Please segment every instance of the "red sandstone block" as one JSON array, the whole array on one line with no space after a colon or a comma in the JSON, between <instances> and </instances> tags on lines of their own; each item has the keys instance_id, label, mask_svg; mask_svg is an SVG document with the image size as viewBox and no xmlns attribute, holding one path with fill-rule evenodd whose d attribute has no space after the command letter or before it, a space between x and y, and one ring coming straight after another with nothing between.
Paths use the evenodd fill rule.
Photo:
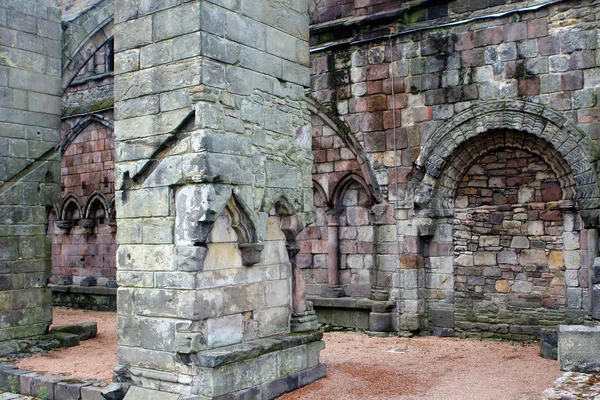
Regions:
<instances>
[{"instance_id":1,"label":"red sandstone block","mask_svg":"<svg viewBox=\"0 0 600 400\"><path fill-rule=\"evenodd\" d=\"M388 78L389 72L389 68L387 64L374 64L376 65L371 65L367 66L367 80L370 81L375 80L384 79Z\"/></svg>"},{"instance_id":2,"label":"red sandstone block","mask_svg":"<svg viewBox=\"0 0 600 400\"><path fill-rule=\"evenodd\" d=\"M409 182L413 177L414 169L409 167L399 167L397 168L393 168L389 170L390 184L401 183ZM396 176L396 170L398 175Z\"/></svg>"},{"instance_id":3,"label":"red sandstone block","mask_svg":"<svg viewBox=\"0 0 600 400\"><path fill-rule=\"evenodd\" d=\"M395 79L394 80L393 88L395 94L404 93L405 89L404 84L404 80L399 78ZM384 94L391 94L392 92L392 79L388 78L383 80L383 87L382 89Z\"/></svg>"},{"instance_id":4,"label":"red sandstone block","mask_svg":"<svg viewBox=\"0 0 600 400\"><path fill-rule=\"evenodd\" d=\"M367 99L367 111L371 112L375 111L379 111L386 110L387 108L387 96L384 94L379 94L377 95L369 96Z\"/></svg>"},{"instance_id":5,"label":"red sandstone block","mask_svg":"<svg viewBox=\"0 0 600 400\"><path fill-rule=\"evenodd\" d=\"M472 49L473 47L473 32L467 32L465 33L459 34L455 43L455 48L457 51L464 50Z\"/></svg>"},{"instance_id":6,"label":"red sandstone block","mask_svg":"<svg viewBox=\"0 0 600 400\"><path fill-rule=\"evenodd\" d=\"M562 74L561 79L561 90L578 90L583 88L583 71L569 71Z\"/></svg>"},{"instance_id":7,"label":"red sandstone block","mask_svg":"<svg viewBox=\"0 0 600 400\"><path fill-rule=\"evenodd\" d=\"M340 160L340 157L339 150L335 149L328 149L327 152L327 161L329 162L336 161Z\"/></svg>"},{"instance_id":8,"label":"red sandstone block","mask_svg":"<svg viewBox=\"0 0 600 400\"><path fill-rule=\"evenodd\" d=\"M383 129L383 113L379 111L377 112L365 113L361 114L360 119L360 130L363 132L379 131Z\"/></svg>"},{"instance_id":9,"label":"red sandstone block","mask_svg":"<svg viewBox=\"0 0 600 400\"><path fill-rule=\"evenodd\" d=\"M391 96L387 96L387 108L391 110L394 109L398 110L406 108L407 104L407 96L404 92L399 94L395 94L394 98L390 95Z\"/></svg>"},{"instance_id":10,"label":"red sandstone block","mask_svg":"<svg viewBox=\"0 0 600 400\"><path fill-rule=\"evenodd\" d=\"M505 25L503 30L504 36L504 42L511 42L520 40L527 39L527 22L518 22L520 23L509 24Z\"/></svg>"},{"instance_id":11,"label":"red sandstone block","mask_svg":"<svg viewBox=\"0 0 600 400\"><path fill-rule=\"evenodd\" d=\"M537 19L531 20L527 22L527 26L528 38L536 38L546 36L548 35L548 29L547 25L548 25L546 18Z\"/></svg>"},{"instance_id":12,"label":"red sandstone block","mask_svg":"<svg viewBox=\"0 0 600 400\"><path fill-rule=\"evenodd\" d=\"M482 66L484 63L484 51L481 47L477 49L461 51L461 61L463 67L473 67Z\"/></svg>"},{"instance_id":13,"label":"red sandstone block","mask_svg":"<svg viewBox=\"0 0 600 400\"><path fill-rule=\"evenodd\" d=\"M408 147L408 139L407 134L405 128L397 128L395 135L395 144L394 141L394 130L390 129L386 131L386 150L403 149Z\"/></svg>"},{"instance_id":14,"label":"red sandstone block","mask_svg":"<svg viewBox=\"0 0 600 400\"><path fill-rule=\"evenodd\" d=\"M354 97L349 100L349 112L352 113L358 113L365 112L367 107L367 101L365 97Z\"/></svg>"},{"instance_id":15,"label":"red sandstone block","mask_svg":"<svg viewBox=\"0 0 600 400\"><path fill-rule=\"evenodd\" d=\"M503 27L493 27L479 30L474 32L473 38L474 46L478 47L497 44L501 43L503 40Z\"/></svg>"},{"instance_id":16,"label":"red sandstone block","mask_svg":"<svg viewBox=\"0 0 600 400\"><path fill-rule=\"evenodd\" d=\"M395 126L397 127L401 126L401 114L399 110L398 110L394 112L392 111L384 111L383 116L383 125L384 129L391 129ZM395 114L395 118L394 120L394 116ZM393 140L393 135L392 138Z\"/></svg>"},{"instance_id":17,"label":"red sandstone block","mask_svg":"<svg viewBox=\"0 0 600 400\"><path fill-rule=\"evenodd\" d=\"M374 80L376 81L371 81L367 82L367 94L378 94L383 92L383 80Z\"/></svg>"},{"instance_id":18,"label":"red sandstone block","mask_svg":"<svg viewBox=\"0 0 600 400\"><path fill-rule=\"evenodd\" d=\"M326 150L319 150L313 146L313 150L315 155L315 157L314 161L317 163L322 163L327 161L327 154Z\"/></svg>"},{"instance_id":19,"label":"red sandstone block","mask_svg":"<svg viewBox=\"0 0 600 400\"><path fill-rule=\"evenodd\" d=\"M433 114L432 107L428 106L424 106L426 107L416 107L412 110L414 110L414 119L416 123L421 122L428 121L433 119Z\"/></svg>"},{"instance_id":20,"label":"red sandstone block","mask_svg":"<svg viewBox=\"0 0 600 400\"><path fill-rule=\"evenodd\" d=\"M540 213L540 219L546 221L562 221L562 216L559 210L546 210L541 212Z\"/></svg>"},{"instance_id":21,"label":"red sandstone block","mask_svg":"<svg viewBox=\"0 0 600 400\"><path fill-rule=\"evenodd\" d=\"M518 86L518 96L532 96L539 95L540 91L540 78L541 77L537 76L530 77L519 79Z\"/></svg>"},{"instance_id":22,"label":"red sandstone block","mask_svg":"<svg viewBox=\"0 0 600 400\"><path fill-rule=\"evenodd\" d=\"M377 132L368 132L365 136L364 141L365 151L370 153L375 152L385 151L386 147L386 133L381 131Z\"/></svg>"},{"instance_id":23,"label":"red sandstone block","mask_svg":"<svg viewBox=\"0 0 600 400\"><path fill-rule=\"evenodd\" d=\"M334 167L335 171L347 171L360 170L360 166L357 161L353 160L348 160L346 161L336 161Z\"/></svg>"}]
</instances>

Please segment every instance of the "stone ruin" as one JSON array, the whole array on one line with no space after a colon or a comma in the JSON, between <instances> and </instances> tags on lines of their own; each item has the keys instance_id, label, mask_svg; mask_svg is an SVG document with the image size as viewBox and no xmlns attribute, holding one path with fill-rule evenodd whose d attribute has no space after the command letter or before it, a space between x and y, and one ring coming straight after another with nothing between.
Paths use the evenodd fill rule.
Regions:
<instances>
[{"instance_id":1,"label":"stone ruin","mask_svg":"<svg viewBox=\"0 0 600 400\"><path fill-rule=\"evenodd\" d=\"M600 316L598 149L599 131L598 5L591 1L407 1L133 0L4 0L0 12L0 356L22 350L26 339L43 335L51 321L52 292L55 303L118 311L119 357L115 380L135 385L131 396L146 397L153 391L175 393L173 398L273 397L324 376L325 370L318 358L322 345L317 323L386 334L532 339L556 325L592 325ZM578 335L596 328L560 328Z\"/></svg>"}]
</instances>

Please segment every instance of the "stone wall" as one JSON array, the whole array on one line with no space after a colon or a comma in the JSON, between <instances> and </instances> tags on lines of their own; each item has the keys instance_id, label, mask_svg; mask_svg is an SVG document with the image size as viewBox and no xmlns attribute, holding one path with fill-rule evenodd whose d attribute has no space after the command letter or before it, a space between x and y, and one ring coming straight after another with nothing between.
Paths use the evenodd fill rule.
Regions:
<instances>
[{"instance_id":1,"label":"stone wall","mask_svg":"<svg viewBox=\"0 0 600 400\"><path fill-rule=\"evenodd\" d=\"M118 222L118 301L119 347L120 379L130 379L143 388L212 398L232 392L256 393L269 399L324 375L318 360L320 334L304 334L287 339L290 330L313 330L313 313L304 301L302 279L293 267L295 250L292 238L314 218L311 187L310 122L303 91L308 84L308 18L305 1L289 5L260 1L222 2L201 0L176 5L117 1L115 5L115 87L116 199ZM272 336L283 334L281 345L266 345Z\"/></svg>"},{"instance_id":2,"label":"stone wall","mask_svg":"<svg viewBox=\"0 0 600 400\"><path fill-rule=\"evenodd\" d=\"M57 154L52 148L60 141L60 39L61 35L60 12L50 1L7 0L0 5L0 42L3 61L0 67L0 320L0 355L19 350L15 340L45 333L52 319L51 296L47 283L50 273L50 242L46 234L46 207L54 203L58 196L58 183L60 172Z\"/></svg>"},{"instance_id":3,"label":"stone wall","mask_svg":"<svg viewBox=\"0 0 600 400\"><path fill-rule=\"evenodd\" d=\"M482 331L490 331L497 335L506 335L513 338L538 337L540 325L554 325L567 321L566 308L581 309L581 288L586 290L588 280L575 257L580 247L579 230L573 227L575 215L567 212L565 216L569 223L565 228L563 222L563 210L559 209L562 192L555 174L547 163L524 150L505 148L500 151L489 153L475 162L463 177L456 193L456 211L454 225L454 248L456 257L454 261L455 317L456 328L459 335L468 335Z\"/></svg>"},{"instance_id":4,"label":"stone wall","mask_svg":"<svg viewBox=\"0 0 600 400\"><path fill-rule=\"evenodd\" d=\"M81 130L63 151L61 159L61 200L56 206L48 232L52 236L53 272L52 282L57 283L64 278L70 278L71 282L77 284L86 277L95 277L99 286L116 279L115 253L117 248L115 237L114 202L114 141L112 129L97 122L91 122Z\"/></svg>"},{"instance_id":5,"label":"stone wall","mask_svg":"<svg viewBox=\"0 0 600 400\"><path fill-rule=\"evenodd\" d=\"M360 165L370 165L382 196L377 202L382 211L395 206L395 213L383 219L396 225L395 229L376 218L376 257L375 267L381 273L386 266L399 265L391 281L390 298L396 301L399 329L403 331L429 331L438 334L453 334L455 310L461 291L456 291L454 259L469 250L457 250L454 242L455 208L483 206L488 201L486 192L473 200L454 194L469 164L485 154L509 147L510 140L495 144L493 135L481 141L470 151L465 143L477 136L498 129L508 128L542 139L533 155L538 156L547 148L555 151L554 162L544 159L555 175L562 191L561 200L580 199L571 208L561 209L559 214L581 222L576 228L580 233L577 271L578 278L552 295L557 303L574 305L564 309L570 321L582 321L589 310L587 275L595 253L598 198L597 173L593 163L598 159L597 88L599 73L595 55L597 47L595 24L599 11L591 2L575 2L557 5L493 2L447 2L447 12L430 19L425 2L406 10L408 25L403 25L399 16L371 18L369 27L354 19L338 19L329 24L314 25L311 34L311 86L313 99L344 126L333 134L342 139L341 131L349 132L364 152L364 158L355 157ZM564 234L555 234L557 246L570 232L564 224ZM505 188L506 195L520 197L517 188ZM537 205L540 201L533 192L530 201ZM313 150L320 150L320 142L313 142ZM322 135L318 127L314 136Z\"/></svg>"}]
</instances>

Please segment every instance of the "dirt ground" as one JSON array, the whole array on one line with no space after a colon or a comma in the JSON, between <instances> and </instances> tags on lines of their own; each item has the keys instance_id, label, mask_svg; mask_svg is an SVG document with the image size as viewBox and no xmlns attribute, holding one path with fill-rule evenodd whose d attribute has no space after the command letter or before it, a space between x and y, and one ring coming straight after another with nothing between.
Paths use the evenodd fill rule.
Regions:
<instances>
[{"instance_id":1,"label":"dirt ground","mask_svg":"<svg viewBox=\"0 0 600 400\"><path fill-rule=\"evenodd\" d=\"M541 359L538 345L526 345L515 343L428 337L408 339L404 338L377 338L355 333L334 332L325 334L326 349L321 353L321 359L327 366L327 377L295 392L281 397L287 400L349 400L353 399L444 400L539 400L544 389L552 387L553 383L561 374L556 361ZM37 355L19 362L18 366L23 369L75 377L110 378L117 361L116 324L116 315L112 313L61 309L54 309L54 323L58 325L95 320L98 324L98 336L94 339L81 342L81 346L51 352L45 355Z\"/></svg>"},{"instance_id":2,"label":"dirt ground","mask_svg":"<svg viewBox=\"0 0 600 400\"><path fill-rule=\"evenodd\" d=\"M44 355L39 354L22 360L17 364L19 368L49 374L72 377L105 379L112 378L113 370L117 363L117 348L116 313L66 309L62 308L53 308L53 325L65 325L75 323L93 321L97 322L98 332L96 338L80 342L79 346L50 352Z\"/></svg>"}]
</instances>

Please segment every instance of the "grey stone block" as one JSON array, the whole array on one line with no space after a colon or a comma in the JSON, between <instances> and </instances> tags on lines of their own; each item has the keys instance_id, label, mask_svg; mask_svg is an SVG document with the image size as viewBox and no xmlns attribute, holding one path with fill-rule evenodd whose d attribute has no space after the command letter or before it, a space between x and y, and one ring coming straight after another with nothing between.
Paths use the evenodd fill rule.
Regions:
<instances>
[{"instance_id":1,"label":"grey stone block","mask_svg":"<svg viewBox=\"0 0 600 400\"><path fill-rule=\"evenodd\" d=\"M81 323L53 327L50 331L50 334L60 332L74 334L79 336L80 340L87 340L95 337L97 333L97 322L85 322Z\"/></svg>"},{"instance_id":2,"label":"grey stone block","mask_svg":"<svg viewBox=\"0 0 600 400\"><path fill-rule=\"evenodd\" d=\"M589 372L595 372L600 371L600 326L595 326L591 327L579 325L567 326L569 325L559 325L558 330L558 356L559 368L564 371Z\"/></svg>"},{"instance_id":3,"label":"grey stone block","mask_svg":"<svg viewBox=\"0 0 600 400\"><path fill-rule=\"evenodd\" d=\"M69 383L65 382L58 382L55 388L55 398L58 400L77 400L81 399L81 390L83 387L91 385L91 383L83 383L85 382L77 383L73 382Z\"/></svg>"},{"instance_id":4,"label":"grey stone block","mask_svg":"<svg viewBox=\"0 0 600 400\"><path fill-rule=\"evenodd\" d=\"M83 386L85 387L81 387L81 400L106 400L102 395L102 387L94 386Z\"/></svg>"},{"instance_id":5,"label":"grey stone block","mask_svg":"<svg viewBox=\"0 0 600 400\"><path fill-rule=\"evenodd\" d=\"M78 346L80 343L80 339L78 335L65 332L56 332L55 331L54 336L61 344L61 346L67 348L67 347L71 347Z\"/></svg>"},{"instance_id":6,"label":"grey stone block","mask_svg":"<svg viewBox=\"0 0 600 400\"><path fill-rule=\"evenodd\" d=\"M556 329L542 329L540 332L540 354L542 358L557 360L558 358L558 334Z\"/></svg>"}]
</instances>

